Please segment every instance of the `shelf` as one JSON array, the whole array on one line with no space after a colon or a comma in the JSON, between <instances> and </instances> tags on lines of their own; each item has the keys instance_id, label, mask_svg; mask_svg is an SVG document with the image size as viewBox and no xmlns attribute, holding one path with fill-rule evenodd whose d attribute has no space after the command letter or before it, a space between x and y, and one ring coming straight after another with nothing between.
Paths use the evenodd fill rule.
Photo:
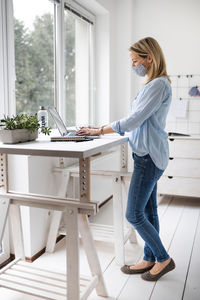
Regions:
<instances>
[{"instance_id":1,"label":"shelf","mask_svg":"<svg viewBox=\"0 0 200 300\"><path fill-rule=\"evenodd\" d=\"M114 243L115 240L114 235L114 227L111 225L106 225L93 223L89 223L89 226L91 230L93 237L94 240L99 241ZM125 244L130 235L131 231L129 228L125 228L124 231L124 242ZM59 234L62 235L66 235L66 232L64 227L61 227L59 230Z\"/></svg>"},{"instance_id":2,"label":"shelf","mask_svg":"<svg viewBox=\"0 0 200 300\"><path fill-rule=\"evenodd\" d=\"M31 295L47 299L56 300L67 300L66 289L67 284L66 279L66 274L52 271L36 267L29 263L23 261L19 259L16 259L0 271L0 286L14 290L20 292ZM98 277L96 276L92 277L82 276L80 278L80 300L86 299L98 283Z\"/></svg>"}]
</instances>

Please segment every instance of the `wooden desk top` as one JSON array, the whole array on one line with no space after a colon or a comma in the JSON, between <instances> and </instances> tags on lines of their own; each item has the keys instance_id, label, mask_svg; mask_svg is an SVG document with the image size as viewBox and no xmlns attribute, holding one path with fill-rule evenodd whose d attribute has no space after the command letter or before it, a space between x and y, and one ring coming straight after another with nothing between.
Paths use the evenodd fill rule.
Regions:
<instances>
[{"instance_id":1,"label":"wooden desk top","mask_svg":"<svg viewBox=\"0 0 200 300\"><path fill-rule=\"evenodd\" d=\"M128 136L120 136L117 134L111 134L102 137L98 139L95 139L91 141L77 142L50 142L50 138L43 138L45 139L40 138L35 141L25 142L27 143L11 144L6 144L0 143L0 153L12 154L25 155L42 156L57 157L67 157L82 158L86 158L108 149L119 145L124 143L128 141Z\"/></svg>"}]
</instances>

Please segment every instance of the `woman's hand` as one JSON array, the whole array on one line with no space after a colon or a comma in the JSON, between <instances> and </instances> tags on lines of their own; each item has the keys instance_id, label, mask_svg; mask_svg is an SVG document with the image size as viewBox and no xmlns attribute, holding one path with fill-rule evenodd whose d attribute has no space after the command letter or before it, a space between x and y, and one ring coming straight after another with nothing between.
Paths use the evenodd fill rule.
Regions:
<instances>
[{"instance_id":1,"label":"woman's hand","mask_svg":"<svg viewBox=\"0 0 200 300\"><path fill-rule=\"evenodd\" d=\"M79 136L86 135L95 136L99 136L101 132L101 131L100 127L92 127L88 126L90 127L81 127L76 133L76 135L81 135Z\"/></svg>"}]
</instances>

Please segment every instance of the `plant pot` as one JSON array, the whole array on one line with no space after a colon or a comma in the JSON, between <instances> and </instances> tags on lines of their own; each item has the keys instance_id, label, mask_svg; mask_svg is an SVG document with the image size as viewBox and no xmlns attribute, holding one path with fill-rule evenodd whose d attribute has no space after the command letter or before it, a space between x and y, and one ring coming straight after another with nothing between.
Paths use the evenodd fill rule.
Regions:
<instances>
[{"instance_id":1,"label":"plant pot","mask_svg":"<svg viewBox=\"0 0 200 300\"><path fill-rule=\"evenodd\" d=\"M0 141L5 144L13 144L17 143L30 141L35 140L38 136L38 130L36 130L32 132L30 130L26 129L15 129L13 130L4 129L0 130Z\"/></svg>"}]
</instances>

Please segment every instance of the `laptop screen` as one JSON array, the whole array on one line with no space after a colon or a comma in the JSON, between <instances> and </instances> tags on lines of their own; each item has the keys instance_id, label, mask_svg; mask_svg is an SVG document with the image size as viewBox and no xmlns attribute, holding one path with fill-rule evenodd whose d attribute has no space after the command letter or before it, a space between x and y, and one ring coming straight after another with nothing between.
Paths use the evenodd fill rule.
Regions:
<instances>
[{"instance_id":1,"label":"laptop screen","mask_svg":"<svg viewBox=\"0 0 200 300\"><path fill-rule=\"evenodd\" d=\"M66 127L63 121L60 116L55 107L48 107L48 110L54 121L61 135L62 136L68 135L67 134L68 132Z\"/></svg>"}]
</instances>

